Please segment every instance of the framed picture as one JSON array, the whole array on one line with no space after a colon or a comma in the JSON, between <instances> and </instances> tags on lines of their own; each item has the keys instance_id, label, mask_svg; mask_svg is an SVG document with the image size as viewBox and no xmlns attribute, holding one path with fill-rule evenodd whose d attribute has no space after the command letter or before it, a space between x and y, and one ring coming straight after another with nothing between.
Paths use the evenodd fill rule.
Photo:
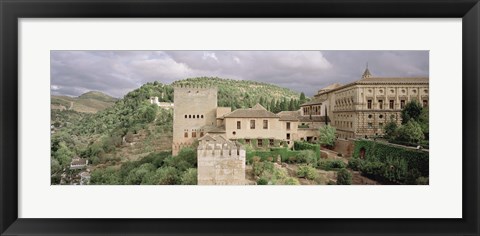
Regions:
<instances>
[{"instance_id":1,"label":"framed picture","mask_svg":"<svg viewBox=\"0 0 480 236\"><path fill-rule=\"evenodd\" d=\"M274 234L357 235L364 234L409 235L416 234L479 235L478 103L479 9L478 1L282 1L101 1L75 0L55 1L1 1L1 72L0 87L1 172L0 235L75 235L122 234L130 235L235 234Z\"/></svg>"}]
</instances>

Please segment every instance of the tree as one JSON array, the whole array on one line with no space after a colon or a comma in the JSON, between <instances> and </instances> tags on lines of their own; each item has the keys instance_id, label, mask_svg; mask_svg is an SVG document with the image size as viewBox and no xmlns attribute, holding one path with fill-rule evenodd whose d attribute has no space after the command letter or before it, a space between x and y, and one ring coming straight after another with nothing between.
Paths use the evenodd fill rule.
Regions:
<instances>
[{"instance_id":1,"label":"tree","mask_svg":"<svg viewBox=\"0 0 480 236\"><path fill-rule=\"evenodd\" d=\"M429 138L429 109L427 108L423 108L418 121L422 129L422 131L424 134L426 140L430 139Z\"/></svg>"},{"instance_id":2,"label":"tree","mask_svg":"<svg viewBox=\"0 0 480 236\"><path fill-rule=\"evenodd\" d=\"M331 147L335 144L336 134L336 129L333 127L329 125L325 125L319 129L319 142L321 145L325 145Z\"/></svg>"},{"instance_id":3,"label":"tree","mask_svg":"<svg viewBox=\"0 0 480 236\"><path fill-rule=\"evenodd\" d=\"M390 139L394 139L396 134L396 132L398 127L396 122L392 120L386 124L384 128L385 138Z\"/></svg>"},{"instance_id":4,"label":"tree","mask_svg":"<svg viewBox=\"0 0 480 236\"><path fill-rule=\"evenodd\" d=\"M295 104L293 98L291 98L289 104L288 110L290 111L294 111L295 109Z\"/></svg>"},{"instance_id":5,"label":"tree","mask_svg":"<svg viewBox=\"0 0 480 236\"><path fill-rule=\"evenodd\" d=\"M197 185L197 169L193 168L191 168L182 173L181 180L182 185Z\"/></svg>"},{"instance_id":6,"label":"tree","mask_svg":"<svg viewBox=\"0 0 480 236\"><path fill-rule=\"evenodd\" d=\"M157 113L157 107L155 105L151 105L146 108L144 113L143 115L146 122L150 122L154 121Z\"/></svg>"},{"instance_id":7,"label":"tree","mask_svg":"<svg viewBox=\"0 0 480 236\"><path fill-rule=\"evenodd\" d=\"M54 157L58 162L60 165L64 167L70 164L73 154L72 150L71 152L70 150L64 142L61 142L60 141L58 150L54 153Z\"/></svg>"},{"instance_id":8,"label":"tree","mask_svg":"<svg viewBox=\"0 0 480 236\"><path fill-rule=\"evenodd\" d=\"M417 121L419 118L423 109L421 105L417 100L414 100L406 104L401 113L402 120L402 124L405 124L409 122L407 121L413 120Z\"/></svg>"},{"instance_id":9,"label":"tree","mask_svg":"<svg viewBox=\"0 0 480 236\"><path fill-rule=\"evenodd\" d=\"M301 92L300 96L299 100L300 98L300 104L302 104L306 101L306 97L304 93L305 92Z\"/></svg>"},{"instance_id":10,"label":"tree","mask_svg":"<svg viewBox=\"0 0 480 236\"><path fill-rule=\"evenodd\" d=\"M397 131L397 140L400 141L418 144L420 141L424 140L425 136L424 135L421 127L419 123L413 120L409 120L406 124L401 126Z\"/></svg>"}]
</instances>

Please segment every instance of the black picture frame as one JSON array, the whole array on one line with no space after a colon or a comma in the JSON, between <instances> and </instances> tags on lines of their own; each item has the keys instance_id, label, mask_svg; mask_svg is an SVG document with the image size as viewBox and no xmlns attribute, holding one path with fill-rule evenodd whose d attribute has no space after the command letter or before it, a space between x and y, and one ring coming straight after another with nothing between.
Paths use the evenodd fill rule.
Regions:
<instances>
[{"instance_id":1,"label":"black picture frame","mask_svg":"<svg viewBox=\"0 0 480 236\"><path fill-rule=\"evenodd\" d=\"M343 0L157 0L136 1L132 0L108 1L80 0L0 0L1 23L0 28L1 45L0 112L0 194L0 231L1 235L143 235L183 235L190 234L217 235L241 235L245 234L260 235L373 235L479 235L480 224L479 219L479 143L479 82L480 6L477 0L369 0L365 1ZM407 17L462 18L463 62L463 102L462 106L463 138L463 219L457 219L28 219L18 218L18 166L17 162L18 150L18 96L18 18L79 18L164 17L283 17L287 18L296 17L334 17L338 18L367 17L405 18Z\"/></svg>"}]
</instances>

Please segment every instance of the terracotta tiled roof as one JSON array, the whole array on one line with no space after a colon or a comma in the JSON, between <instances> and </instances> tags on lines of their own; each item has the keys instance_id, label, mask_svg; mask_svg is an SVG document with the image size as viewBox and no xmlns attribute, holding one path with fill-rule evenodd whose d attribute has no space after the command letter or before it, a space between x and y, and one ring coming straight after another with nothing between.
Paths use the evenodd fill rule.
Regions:
<instances>
[{"instance_id":1,"label":"terracotta tiled roof","mask_svg":"<svg viewBox=\"0 0 480 236\"><path fill-rule=\"evenodd\" d=\"M282 121L298 121L298 117L300 114L300 112L298 111L283 111L276 114L280 117L281 122Z\"/></svg>"},{"instance_id":2,"label":"terracotta tiled roof","mask_svg":"<svg viewBox=\"0 0 480 236\"><path fill-rule=\"evenodd\" d=\"M238 109L225 115L224 118L279 118L277 115L267 110L262 106L260 104L256 104L254 107L247 109Z\"/></svg>"},{"instance_id":3,"label":"terracotta tiled roof","mask_svg":"<svg viewBox=\"0 0 480 236\"><path fill-rule=\"evenodd\" d=\"M319 105L326 101L326 98L322 99L314 99L308 102L301 104L300 106L318 105Z\"/></svg>"}]
</instances>

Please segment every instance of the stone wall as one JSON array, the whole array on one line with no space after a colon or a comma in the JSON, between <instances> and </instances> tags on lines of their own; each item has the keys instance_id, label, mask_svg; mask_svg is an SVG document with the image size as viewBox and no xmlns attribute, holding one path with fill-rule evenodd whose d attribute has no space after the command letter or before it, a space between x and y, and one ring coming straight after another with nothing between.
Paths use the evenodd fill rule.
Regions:
<instances>
[{"instance_id":1,"label":"stone wall","mask_svg":"<svg viewBox=\"0 0 480 236\"><path fill-rule=\"evenodd\" d=\"M197 149L198 167L198 185L242 185L246 184L245 177L245 166L246 154L245 149L238 144L231 141L229 141L217 136L218 137L208 137L201 141Z\"/></svg>"},{"instance_id":2,"label":"stone wall","mask_svg":"<svg viewBox=\"0 0 480 236\"><path fill-rule=\"evenodd\" d=\"M354 140L350 139L347 140L343 139L337 139L333 150L338 153L341 153L343 156L348 158L353 156L353 153L355 145Z\"/></svg>"}]
</instances>

